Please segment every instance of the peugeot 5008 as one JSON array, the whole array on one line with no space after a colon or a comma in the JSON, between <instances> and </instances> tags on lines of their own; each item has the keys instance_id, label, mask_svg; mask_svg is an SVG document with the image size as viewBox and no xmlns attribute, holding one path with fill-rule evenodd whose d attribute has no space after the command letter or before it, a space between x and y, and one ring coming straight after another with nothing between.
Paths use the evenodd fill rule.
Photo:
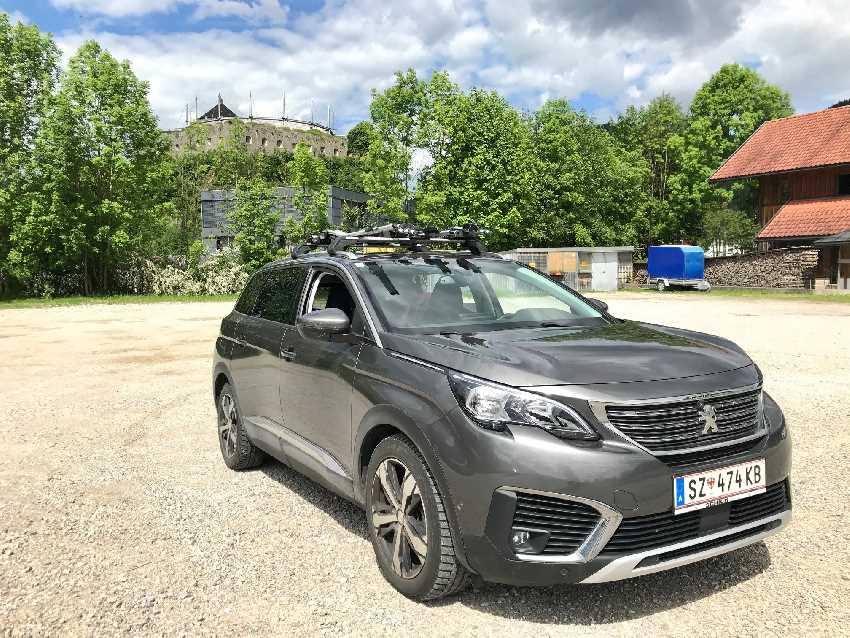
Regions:
<instances>
[{"instance_id":1,"label":"peugeot 5008","mask_svg":"<svg viewBox=\"0 0 850 638\"><path fill-rule=\"evenodd\" d=\"M518 584L599 583L670 569L758 542L789 523L791 445L782 411L762 387L762 374L740 347L721 337L611 317L604 302L587 298L534 269L486 252L473 228L432 233L394 226L350 235L330 233L254 274L222 326L216 346L213 376L220 448L226 465L236 470L255 467L269 454L365 509L370 537L381 572L399 592L422 601L458 592L473 573L488 581Z\"/></svg>"}]
</instances>

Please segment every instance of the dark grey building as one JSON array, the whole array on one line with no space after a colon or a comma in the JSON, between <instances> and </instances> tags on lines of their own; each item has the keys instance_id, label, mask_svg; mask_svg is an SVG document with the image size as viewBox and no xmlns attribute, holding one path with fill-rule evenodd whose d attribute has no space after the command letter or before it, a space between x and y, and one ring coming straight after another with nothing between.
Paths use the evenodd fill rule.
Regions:
<instances>
[{"instance_id":1,"label":"dark grey building","mask_svg":"<svg viewBox=\"0 0 850 638\"><path fill-rule=\"evenodd\" d=\"M202 239L209 254L214 254L231 243L234 234L229 227L227 217L229 211L235 204L235 193L231 190L212 190L201 192ZM368 195L363 193L332 186L329 189L327 212L328 222L335 227L341 224L344 204L360 207L365 207ZM275 188L276 198L273 207L279 212L278 235L280 235L285 219L291 217L297 220L303 215L293 205L293 188L288 186Z\"/></svg>"}]
</instances>

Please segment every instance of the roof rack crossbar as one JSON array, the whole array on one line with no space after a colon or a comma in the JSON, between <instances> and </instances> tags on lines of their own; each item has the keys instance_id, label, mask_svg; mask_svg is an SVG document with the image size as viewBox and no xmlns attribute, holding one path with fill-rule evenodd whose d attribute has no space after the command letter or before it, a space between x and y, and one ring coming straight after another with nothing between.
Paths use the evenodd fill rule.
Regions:
<instances>
[{"instance_id":1,"label":"roof rack crossbar","mask_svg":"<svg viewBox=\"0 0 850 638\"><path fill-rule=\"evenodd\" d=\"M308 242L298 246L292 252L293 258L298 258L317 248L324 247L329 255L335 255L353 246L372 246L405 247L414 252L425 252L430 244L439 244L458 243L477 256L487 252L482 240L487 231L471 224L439 230L432 228L420 228L410 224L395 223L349 232L330 230L312 236Z\"/></svg>"}]
</instances>

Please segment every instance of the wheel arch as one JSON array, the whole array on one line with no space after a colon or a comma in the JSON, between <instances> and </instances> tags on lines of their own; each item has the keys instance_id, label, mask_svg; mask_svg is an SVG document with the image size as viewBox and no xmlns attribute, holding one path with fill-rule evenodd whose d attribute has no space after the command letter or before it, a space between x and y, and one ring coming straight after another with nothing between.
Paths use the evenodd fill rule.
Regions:
<instances>
[{"instance_id":1,"label":"wheel arch","mask_svg":"<svg viewBox=\"0 0 850 638\"><path fill-rule=\"evenodd\" d=\"M228 383L233 387L233 383L229 371L223 363L219 363L215 368L212 376L213 378L213 396L215 401L217 401L220 393L224 385Z\"/></svg>"},{"instance_id":2,"label":"wheel arch","mask_svg":"<svg viewBox=\"0 0 850 638\"><path fill-rule=\"evenodd\" d=\"M462 533L455 514L454 501L443 472L441 460L422 429L409 417L396 407L389 405L376 405L365 415L357 430L354 449L354 497L359 504L365 505L364 476L374 450L381 441L396 434L401 434L408 438L423 456L439 489L446 507L446 511L450 524L458 536L455 549L459 559L467 569L472 570L466 557Z\"/></svg>"}]
</instances>

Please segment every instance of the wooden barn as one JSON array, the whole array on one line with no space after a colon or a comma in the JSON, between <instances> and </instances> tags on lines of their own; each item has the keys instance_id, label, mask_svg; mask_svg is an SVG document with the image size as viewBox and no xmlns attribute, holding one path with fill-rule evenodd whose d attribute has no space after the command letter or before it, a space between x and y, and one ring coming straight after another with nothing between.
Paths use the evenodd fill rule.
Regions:
<instances>
[{"instance_id":1,"label":"wooden barn","mask_svg":"<svg viewBox=\"0 0 850 638\"><path fill-rule=\"evenodd\" d=\"M820 111L765 122L710 178L710 182L717 183L748 179L758 179L761 229L757 236L762 250L786 247L811 246L819 249L816 286L850 291L850 168L850 106L838 106Z\"/></svg>"}]
</instances>

